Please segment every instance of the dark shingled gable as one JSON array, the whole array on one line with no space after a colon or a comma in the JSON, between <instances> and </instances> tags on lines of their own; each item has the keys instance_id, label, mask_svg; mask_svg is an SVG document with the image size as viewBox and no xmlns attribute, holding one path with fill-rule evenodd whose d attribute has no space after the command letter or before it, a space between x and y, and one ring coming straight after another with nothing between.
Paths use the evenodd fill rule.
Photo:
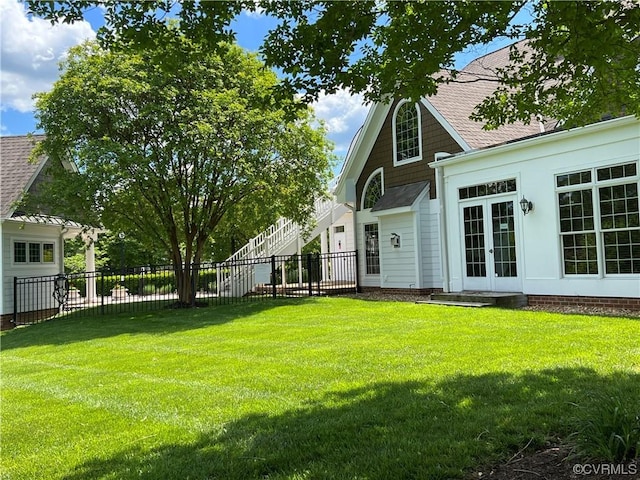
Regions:
<instances>
[{"instance_id":1,"label":"dark shingled gable","mask_svg":"<svg viewBox=\"0 0 640 480\"><path fill-rule=\"evenodd\" d=\"M384 195L376 203L370 211L373 212L394 209L392 208L407 207L412 205L429 184L428 180L427 181L418 182L386 189Z\"/></svg>"},{"instance_id":2,"label":"dark shingled gable","mask_svg":"<svg viewBox=\"0 0 640 480\"><path fill-rule=\"evenodd\" d=\"M35 144L43 138L42 134L32 136L4 136L0 137L0 218L6 218L12 211L15 203L29 187L31 182L36 174L40 169L45 159L35 163L29 162L29 157Z\"/></svg>"}]
</instances>

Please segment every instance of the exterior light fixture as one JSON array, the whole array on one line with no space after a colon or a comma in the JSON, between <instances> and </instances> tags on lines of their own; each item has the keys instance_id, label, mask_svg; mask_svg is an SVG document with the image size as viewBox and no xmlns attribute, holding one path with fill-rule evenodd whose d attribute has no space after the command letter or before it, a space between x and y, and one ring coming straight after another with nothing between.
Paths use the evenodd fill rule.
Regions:
<instances>
[{"instance_id":1,"label":"exterior light fixture","mask_svg":"<svg viewBox=\"0 0 640 480\"><path fill-rule=\"evenodd\" d=\"M533 207L533 203L532 202L528 200L523 196L523 197L519 203L524 215L525 215L531 211L532 211Z\"/></svg>"},{"instance_id":2,"label":"exterior light fixture","mask_svg":"<svg viewBox=\"0 0 640 480\"><path fill-rule=\"evenodd\" d=\"M395 248L399 248L400 246L400 237L398 234L394 233L392 233L391 236L391 246Z\"/></svg>"}]
</instances>

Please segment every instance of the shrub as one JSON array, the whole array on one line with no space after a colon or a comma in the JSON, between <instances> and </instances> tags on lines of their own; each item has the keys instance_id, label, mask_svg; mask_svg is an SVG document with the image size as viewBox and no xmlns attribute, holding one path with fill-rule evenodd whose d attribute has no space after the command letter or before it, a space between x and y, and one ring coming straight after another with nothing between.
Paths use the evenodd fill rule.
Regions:
<instances>
[{"instance_id":1,"label":"shrub","mask_svg":"<svg viewBox=\"0 0 640 480\"><path fill-rule=\"evenodd\" d=\"M586 457L603 459L609 461L621 462L636 459L640 456L640 412L637 405L633 406L624 403L619 396L600 396L595 398L594 405L588 409L584 409L582 416L578 421L578 429L574 435L578 453Z\"/></svg>"}]
</instances>

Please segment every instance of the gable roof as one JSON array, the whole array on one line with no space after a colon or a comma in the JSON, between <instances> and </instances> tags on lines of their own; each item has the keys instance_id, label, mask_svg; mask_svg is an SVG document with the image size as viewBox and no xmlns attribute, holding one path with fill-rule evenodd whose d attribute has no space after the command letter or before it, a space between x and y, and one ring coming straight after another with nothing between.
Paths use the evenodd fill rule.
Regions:
<instances>
[{"instance_id":1,"label":"gable roof","mask_svg":"<svg viewBox=\"0 0 640 480\"><path fill-rule=\"evenodd\" d=\"M29 157L36 143L44 138L43 134L30 136L0 136L0 218L9 218L15 212L15 203L21 198L22 194L28 190L46 162L46 158L42 158L37 162L29 162Z\"/></svg>"},{"instance_id":2,"label":"gable roof","mask_svg":"<svg viewBox=\"0 0 640 480\"><path fill-rule=\"evenodd\" d=\"M521 121L506 125L494 130L484 130L481 122L474 121L469 118L476 106L493 93L497 86L496 69L509 65L510 45L473 60L459 72L456 81L439 85L437 93L431 97L425 97L421 101L424 106L445 129L464 151L469 151L494 146L554 130L558 122L551 120L543 125L534 118L528 126ZM354 140L353 146L348 153L339 178L333 192L340 202L355 201L355 187L351 185L360 174L369 156L386 118L390 111L391 101L377 103L372 106L363 127ZM515 45L526 50L526 42L522 41ZM449 75L445 70L439 75Z\"/></svg>"}]
</instances>

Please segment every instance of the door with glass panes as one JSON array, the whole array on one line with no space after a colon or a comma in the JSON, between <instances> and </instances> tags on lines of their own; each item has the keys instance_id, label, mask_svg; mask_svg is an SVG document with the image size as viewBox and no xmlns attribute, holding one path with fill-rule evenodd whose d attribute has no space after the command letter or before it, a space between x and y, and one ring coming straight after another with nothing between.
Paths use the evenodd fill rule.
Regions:
<instances>
[{"instance_id":1,"label":"door with glass panes","mask_svg":"<svg viewBox=\"0 0 640 480\"><path fill-rule=\"evenodd\" d=\"M464 235L463 250L463 286L464 290L515 292L521 291L521 282L517 255L516 238L515 210L518 206L516 197L504 197L499 199L487 199L466 203L461 205L462 226Z\"/></svg>"}]
</instances>

